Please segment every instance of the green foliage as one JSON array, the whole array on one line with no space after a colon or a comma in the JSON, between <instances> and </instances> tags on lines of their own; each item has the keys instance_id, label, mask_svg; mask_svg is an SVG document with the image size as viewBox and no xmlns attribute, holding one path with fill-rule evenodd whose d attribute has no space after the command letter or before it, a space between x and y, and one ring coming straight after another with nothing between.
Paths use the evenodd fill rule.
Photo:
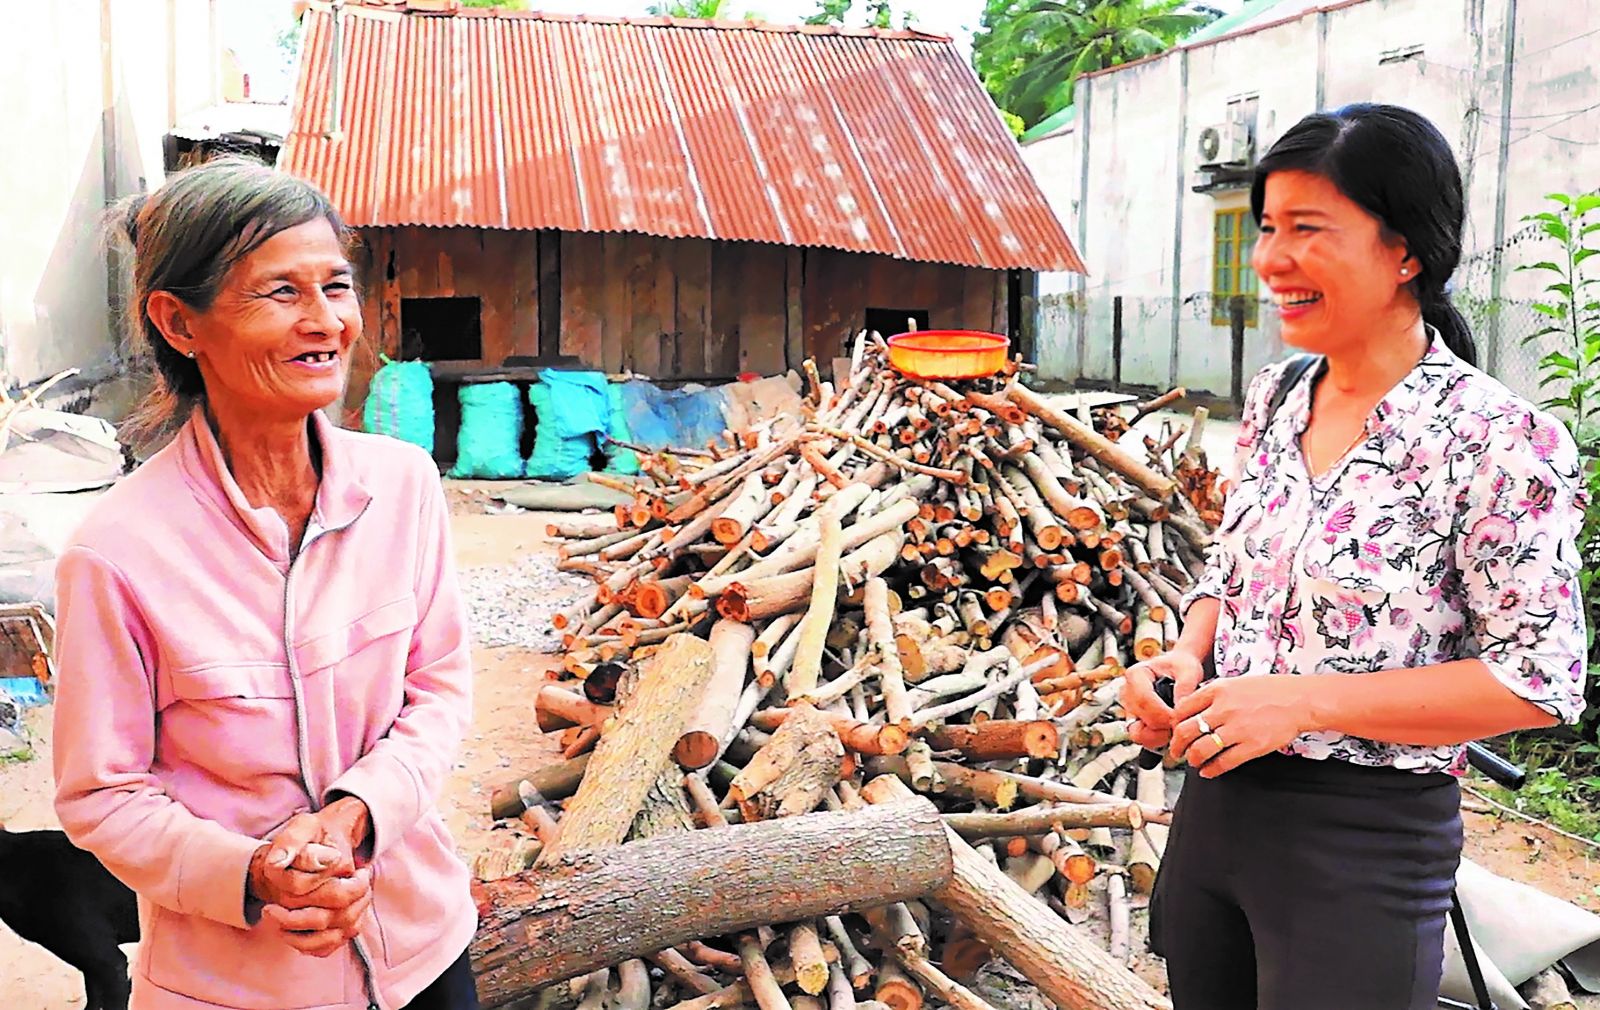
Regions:
<instances>
[{"instance_id":1,"label":"green foliage","mask_svg":"<svg viewBox=\"0 0 1600 1010\"><path fill-rule=\"evenodd\" d=\"M1002 109L1000 114L1015 138L1020 138L1027 128L1023 120L1018 116Z\"/></svg>"},{"instance_id":2,"label":"green foliage","mask_svg":"<svg viewBox=\"0 0 1600 1010\"><path fill-rule=\"evenodd\" d=\"M987 0L979 29L974 36L973 65L998 104L1031 126L1072 103L1074 80L1080 75L1163 52L1181 38L1209 21L1206 15L1181 13L1182 0Z\"/></svg>"},{"instance_id":3,"label":"green foliage","mask_svg":"<svg viewBox=\"0 0 1600 1010\"><path fill-rule=\"evenodd\" d=\"M1515 734L1506 741L1505 749L1508 759L1529 769L1528 779L1520 790L1513 793L1482 779L1474 783L1487 795L1499 802L1528 815L1547 821L1564 831L1600 841L1600 776L1596 770L1600 762L1600 744L1545 734Z\"/></svg>"},{"instance_id":4,"label":"green foliage","mask_svg":"<svg viewBox=\"0 0 1600 1010\"><path fill-rule=\"evenodd\" d=\"M529 0L461 0L464 7L485 9L496 8L511 10L529 10Z\"/></svg>"},{"instance_id":5,"label":"green foliage","mask_svg":"<svg viewBox=\"0 0 1600 1010\"><path fill-rule=\"evenodd\" d=\"M818 0L818 11L804 19L806 24L819 25L828 24L843 25L845 17L848 13L852 5L852 0Z\"/></svg>"},{"instance_id":6,"label":"green foliage","mask_svg":"<svg viewBox=\"0 0 1600 1010\"><path fill-rule=\"evenodd\" d=\"M726 20L733 19L727 10L727 0L667 0L667 2L652 3L646 9L650 15L687 19L716 20ZM765 20L760 13L746 10L736 20Z\"/></svg>"},{"instance_id":7,"label":"green foliage","mask_svg":"<svg viewBox=\"0 0 1600 1010\"><path fill-rule=\"evenodd\" d=\"M1594 583L1600 568L1600 277L1588 261L1600 254L1600 195L1599 191L1585 195L1549 194L1553 209L1528 216L1525 221L1536 225L1554 251L1551 258L1517 268L1546 276L1545 298L1533 308L1547 319L1547 325L1524 338L1524 344L1538 341L1557 345L1540 360L1541 389L1555 388L1543 403L1564 419L1577 443L1584 470L1586 500L1578 547L1584 562L1580 575L1589 637L1589 706L1581 729L1590 740L1600 738L1600 660L1595 647L1597 623L1600 619L1600 587Z\"/></svg>"}]
</instances>

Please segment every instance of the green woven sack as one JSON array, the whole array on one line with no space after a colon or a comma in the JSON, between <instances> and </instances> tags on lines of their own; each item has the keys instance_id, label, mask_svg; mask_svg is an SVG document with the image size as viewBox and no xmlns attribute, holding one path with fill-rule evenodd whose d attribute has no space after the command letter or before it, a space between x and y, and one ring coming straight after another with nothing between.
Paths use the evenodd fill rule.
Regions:
<instances>
[{"instance_id":1,"label":"green woven sack","mask_svg":"<svg viewBox=\"0 0 1600 1010\"><path fill-rule=\"evenodd\" d=\"M455 478L509 479L520 477L523 469L520 448L523 417L520 395L515 385L507 381L481 384L464 384L459 391L462 418L458 437L457 458L448 475Z\"/></svg>"},{"instance_id":2,"label":"green woven sack","mask_svg":"<svg viewBox=\"0 0 1600 1010\"><path fill-rule=\"evenodd\" d=\"M607 395L610 406L608 422L608 434L611 439L632 443L633 438L628 425L621 387L614 382L607 385ZM641 471L636 454L630 449L615 444L608 446L609 461L606 470L613 473L635 475Z\"/></svg>"},{"instance_id":3,"label":"green woven sack","mask_svg":"<svg viewBox=\"0 0 1600 1010\"><path fill-rule=\"evenodd\" d=\"M373 376L363 408L362 425L366 432L387 435L422 447L431 454L434 449L435 430L434 391L432 375L426 362L418 361L401 362L382 357L383 364Z\"/></svg>"},{"instance_id":4,"label":"green woven sack","mask_svg":"<svg viewBox=\"0 0 1600 1010\"><path fill-rule=\"evenodd\" d=\"M550 388L543 381L530 384L528 396L535 413L535 433L534 448L523 471L528 478L548 480L567 480L589 471L594 439L588 435L565 438L559 434L556 418L557 409Z\"/></svg>"}]
</instances>

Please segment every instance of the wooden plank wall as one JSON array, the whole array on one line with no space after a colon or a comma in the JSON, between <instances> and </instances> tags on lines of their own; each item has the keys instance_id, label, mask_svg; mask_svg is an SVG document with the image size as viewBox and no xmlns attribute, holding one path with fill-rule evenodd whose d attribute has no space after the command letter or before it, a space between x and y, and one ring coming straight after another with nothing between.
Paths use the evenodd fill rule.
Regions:
<instances>
[{"instance_id":1,"label":"wooden plank wall","mask_svg":"<svg viewBox=\"0 0 1600 1010\"><path fill-rule=\"evenodd\" d=\"M560 233L410 227L366 230L357 249L369 349L399 355L401 298L475 296L482 300L483 364L496 366L512 354L552 360L558 355L613 373L627 369L652 378L721 381L744 371L776 375L812 356L825 372L863 325L868 307L927 310L931 327L1005 330L1007 316L1005 272L898 260L888 257L753 243L661 238L629 233ZM376 362L376 353L355 363L346 403L360 405Z\"/></svg>"},{"instance_id":2,"label":"wooden plank wall","mask_svg":"<svg viewBox=\"0 0 1600 1010\"><path fill-rule=\"evenodd\" d=\"M863 325L868 307L925 309L932 327L1005 330L1005 272L901 261L886 257L752 243L660 238L633 234L561 234L560 352L607 371L631 370L654 378L723 380L745 371L771 375L800 366L805 356L815 356L824 369Z\"/></svg>"}]
</instances>

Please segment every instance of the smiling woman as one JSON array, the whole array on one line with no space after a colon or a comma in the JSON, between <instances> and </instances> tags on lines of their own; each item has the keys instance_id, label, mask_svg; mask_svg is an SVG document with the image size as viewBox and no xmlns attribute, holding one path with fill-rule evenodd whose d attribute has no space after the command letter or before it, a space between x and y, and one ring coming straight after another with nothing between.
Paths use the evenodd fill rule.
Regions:
<instances>
[{"instance_id":1,"label":"smiling woman","mask_svg":"<svg viewBox=\"0 0 1600 1010\"><path fill-rule=\"evenodd\" d=\"M1458 784L1466 741L1575 719L1581 710L1586 638L1578 588L1579 457L1564 426L1474 367L1471 334L1444 294L1460 255L1464 214L1460 173L1445 137L1422 116L1397 106L1363 104L1307 117L1284 134L1256 168L1251 209L1261 228L1251 261L1281 316L1283 341L1310 354L1301 368L1278 362L1251 383L1233 461L1234 485L1204 575L1184 601L1184 626L1175 650L1128 669L1122 702L1135 719L1129 738L1191 764L1151 902L1151 945L1167 959L1175 1010L1254 1006L1260 1010L1435 1007L1443 964L1444 930L1462 841ZM1157 677L1172 679L1176 704L1169 706L1153 689Z\"/></svg>"},{"instance_id":2,"label":"smiling woman","mask_svg":"<svg viewBox=\"0 0 1600 1010\"><path fill-rule=\"evenodd\" d=\"M337 429L320 410L341 396L349 353L362 330L343 224L325 196L308 183L247 160L221 159L179 173L119 214L132 259L130 324L157 366L159 385L140 418L145 427L177 428L168 443L102 498L68 543L57 568L56 809L66 833L138 894L142 943L129 1006L178 1010L257 1007L476 1010L467 949L476 921L467 875L434 803L470 719L471 677L464 613L451 559L447 508L435 465L423 450L398 440Z\"/></svg>"}]
</instances>

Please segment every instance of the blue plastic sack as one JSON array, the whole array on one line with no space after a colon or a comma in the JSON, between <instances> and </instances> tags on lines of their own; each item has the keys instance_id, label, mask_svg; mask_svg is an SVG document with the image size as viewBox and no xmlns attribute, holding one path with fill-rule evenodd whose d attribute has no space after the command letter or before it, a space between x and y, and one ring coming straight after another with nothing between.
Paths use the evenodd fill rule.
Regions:
<instances>
[{"instance_id":1,"label":"blue plastic sack","mask_svg":"<svg viewBox=\"0 0 1600 1010\"><path fill-rule=\"evenodd\" d=\"M558 438L568 439L605 433L610 427L610 402L608 392L610 384L602 373L541 369L540 379L549 392L554 410L553 429Z\"/></svg>"},{"instance_id":2,"label":"blue plastic sack","mask_svg":"<svg viewBox=\"0 0 1600 1010\"><path fill-rule=\"evenodd\" d=\"M421 446L432 455L435 436L434 388L432 375L427 364L421 361L399 362L383 357L384 363L373 376L363 408L363 430L386 435Z\"/></svg>"},{"instance_id":3,"label":"blue plastic sack","mask_svg":"<svg viewBox=\"0 0 1600 1010\"><path fill-rule=\"evenodd\" d=\"M562 437L561 409L552 386L544 381L530 384L528 397L535 413L535 427L534 448L525 465L524 474L530 478L546 480L566 480L588 471L595 440L593 434L582 434L571 437Z\"/></svg>"},{"instance_id":4,"label":"blue plastic sack","mask_svg":"<svg viewBox=\"0 0 1600 1010\"><path fill-rule=\"evenodd\" d=\"M457 448L457 459L447 475L454 478L510 479L520 477L524 471L520 450L523 415L520 393L514 384L506 382L461 385L458 393L462 415Z\"/></svg>"},{"instance_id":5,"label":"blue plastic sack","mask_svg":"<svg viewBox=\"0 0 1600 1010\"><path fill-rule=\"evenodd\" d=\"M720 435L726 426L724 407L726 395L721 388L681 389L663 389L643 380L632 380L621 385L622 398L627 425L636 443L655 449L671 446L699 446Z\"/></svg>"}]
</instances>

